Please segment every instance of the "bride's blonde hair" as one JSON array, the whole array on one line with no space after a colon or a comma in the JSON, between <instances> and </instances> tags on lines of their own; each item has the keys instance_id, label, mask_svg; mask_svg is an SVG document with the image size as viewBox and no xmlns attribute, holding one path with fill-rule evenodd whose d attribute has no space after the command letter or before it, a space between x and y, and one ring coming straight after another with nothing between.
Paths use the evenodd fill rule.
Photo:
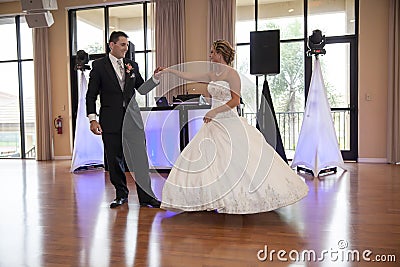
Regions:
<instances>
[{"instance_id":1,"label":"bride's blonde hair","mask_svg":"<svg viewBox=\"0 0 400 267\"><path fill-rule=\"evenodd\" d=\"M232 63L234 59L235 51L229 42L225 40L217 40L213 42L213 47L216 52L221 54L228 65L232 65Z\"/></svg>"}]
</instances>

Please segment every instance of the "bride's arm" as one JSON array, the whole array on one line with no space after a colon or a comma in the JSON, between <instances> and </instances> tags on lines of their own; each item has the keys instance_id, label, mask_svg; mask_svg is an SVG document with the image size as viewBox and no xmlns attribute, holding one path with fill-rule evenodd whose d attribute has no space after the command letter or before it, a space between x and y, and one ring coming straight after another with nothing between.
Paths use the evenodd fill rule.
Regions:
<instances>
[{"instance_id":1,"label":"bride's arm","mask_svg":"<svg viewBox=\"0 0 400 267\"><path fill-rule=\"evenodd\" d=\"M171 73L183 79L196 82L210 82L211 80L211 73L203 73L189 72L185 72L179 71L175 69L170 68L162 69L164 70L162 71L166 73Z\"/></svg>"}]
</instances>

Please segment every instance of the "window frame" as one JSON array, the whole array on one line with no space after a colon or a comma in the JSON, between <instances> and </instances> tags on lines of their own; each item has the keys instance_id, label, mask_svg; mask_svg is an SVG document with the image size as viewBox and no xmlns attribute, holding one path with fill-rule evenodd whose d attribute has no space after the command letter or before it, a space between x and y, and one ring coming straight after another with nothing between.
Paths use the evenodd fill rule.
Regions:
<instances>
[{"instance_id":1,"label":"window frame","mask_svg":"<svg viewBox=\"0 0 400 267\"><path fill-rule=\"evenodd\" d=\"M16 35L15 34L17 48L16 53L17 51L17 58L8 60L0 60L0 64L5 63L17 63L18 81L18 94L19 100L18 98L19 116L19 123L20 153L20 157L1 157L0 159L5 159L9 158L13 159L17 158L26 159L35 159L35 153L33 157L27 157L26 144L25 118L24 103L24 92L22 76L23 76L23 62L33 62L33 53L31 58L22 58L22 51L21 47L22 43L21 38L21 19L24 16L18 15L15 16L2 16L2 18L14 18L15 27L15 31ZM34 123L36 124L36 120Z\"/></svg>"},{"instance_id":2,"label":"window frame","mask_svg":"<svg viewBox=\"0 0 400 267\"><path fill-rule=\"evenodd\" d=\"M350 71L349 75L350 81L350 106L346 108L331 108L332 111L348 111L350 114L350 150L342 150L341 152L344 160L357 160L358 154L358 75L358 45L359 23L359 0L354 0L355 33L338 36L326 36L326 44L345 43L350 44ZM308 49L307 43L309 34L310 36L312 34L308 32L308 4L309 0L303 0L303 14L304 32L302 38L280 40L280 43L303 42L305 54L303 55L304 59L304 105L306 103L313 70L312 67L312 57L308 57L306 53ZM262 83L261 76L256 76L256 86L255 90L256 98L256 105L258 109L260 106L260 98L261 90L258 89ZM254 0L254 15L255 31L258 31L259 11L259 0ZM250 46L250 42L241 42L235 43L235 47L244 46Z\"/></svg>"},{"instance_id":3,"label":"window frame","mask_svg":"<svg viewBox=\"0 0 400 267\"><path fill-rule=\"evenodd\" d=\"M73 140L75 137L75 131L79 97L78 75L74 69L77 47L77 22L76 13L77 11L94 9L104 9L103 17L104 23L104 33L105 47L106 51L103 53L93 54L89 54L90 60L95 60L106 56L109 51L108 46L108 39L110 34L109 25L109 9L115 7L137 5L142 5L143 11L142 13L144 38L144 50L139 50L135 51L135 54L144 54L144 66L139 66L144 69L144 79L147 80L148 76L149 54L156 51L148 48L147 18L148 10L148 5L151 4L150 1L143 1L141 2L114 4L88 7L72 9L68 10L69 34L70 60L70 79L71 85L70 89L71 95L71 100L72 128ZM146 94L145 99L146 107L149 106L149 96Z\"/></svg>"}]
</instances>

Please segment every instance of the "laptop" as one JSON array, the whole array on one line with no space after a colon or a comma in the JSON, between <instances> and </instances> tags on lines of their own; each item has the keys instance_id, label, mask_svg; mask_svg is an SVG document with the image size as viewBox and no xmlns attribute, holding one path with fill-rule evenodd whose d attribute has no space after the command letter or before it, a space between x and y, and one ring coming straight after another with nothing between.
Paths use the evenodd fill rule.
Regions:
<instances>
[{"instance_id":1,"label":"laptop","mask_svg":"<svg viewBox=\"0 0 400 267\"><path fill-rule=\"evenodd\" d=\"M154 97L155 103L156 101L156 106L159 107L168 107L169 105L168 101L166 97L162 96L163 97Z\"/></svg>"},{"instance_id":2,"label":"laptop","mask_svg":"<svg viewBox=\"0 0 400 267\"><path fill-rule=\"evenodd\" d=\"M174 105L179 105L183 104L190 105L198 105L199 103L199 96L200 98L201 94L187 94L185 95L178 95L173 97L173 101Z\"/></svg>"}]
</instances>

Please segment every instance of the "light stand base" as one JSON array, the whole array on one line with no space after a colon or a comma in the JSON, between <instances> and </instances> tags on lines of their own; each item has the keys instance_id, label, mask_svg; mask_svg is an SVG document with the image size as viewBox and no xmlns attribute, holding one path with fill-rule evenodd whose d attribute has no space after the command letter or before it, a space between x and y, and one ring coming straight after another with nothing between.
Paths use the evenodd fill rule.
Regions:
<instances>
[{"instance_id":1,"label":"light stand base","mask_svg":"<svg viewBox=\"0 0 400 267\"><path fill-rule=\"evenodd\" d=\"M337 173L337 167L329 167L321 170L316 177L322 175L327 175ZM314 174L312 170L303 166L297 166L297 172L302 172L307 173L314 176Z\"/></svg>"}]
</instances>

